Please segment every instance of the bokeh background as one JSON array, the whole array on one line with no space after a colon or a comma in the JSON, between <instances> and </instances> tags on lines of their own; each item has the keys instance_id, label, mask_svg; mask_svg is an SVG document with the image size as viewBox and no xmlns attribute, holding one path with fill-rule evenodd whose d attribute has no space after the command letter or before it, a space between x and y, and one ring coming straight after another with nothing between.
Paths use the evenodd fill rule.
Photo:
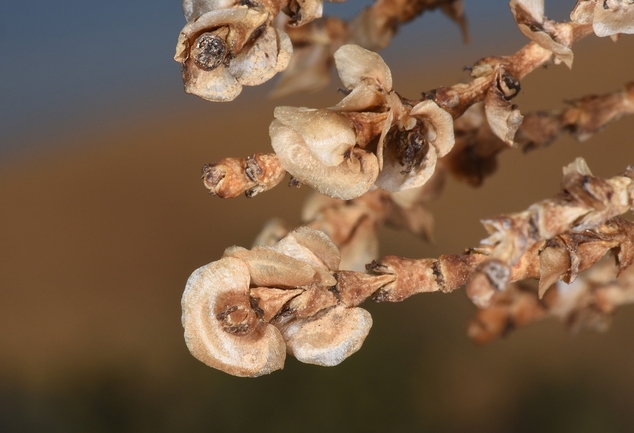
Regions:
<instances>
[{"instance_id":1,"label":"bokeh background","mask_svg":"<svg viewBox=\"0 0 634 433\"><path fill-rule=\"evenodd\" d=\"M172 59L177 35L184 23L179 0L93 1L67 0L0 3L0 226L0 432L191 432L400 431L627 432L634 426L634 344L634 307L620 309L608 333L570 336L557 321L543 321L482 348L467 339L464 325L475 310L463 293L418 295L400 304L367 304L375 323L363 349L334 369L305 365L288 357L285 370L257 379L241 379L210 369L190 356L183 342L179 301L188 275L196 268L219 257L227 245L249 246L268 218L278 216L297 226L302 202L309 190L280 187L252 199L221 200L207 195L200 181L200 166L227 156L243 156L270 149L267 131L275 105L331 106L340 98L337 79L323 92L271 101L266 96L275 82L246 90L234 103L219 105L183 93L179 67ZM596 175L612 176L634 162L634 120L625 118L581 145L566 136L547 149L527 154L509 151L501 156L498 172L478 190L450 179L443 196L430 205L436 217L435 244L429 244L388 227L381 232L381 253L423 258L462 251L486 236L478 219L523 208L558 191L562 166L583 155ZM440 13L427 13L404 28L382 54L393 70L395 90L407 97L469 78L462 68L485 56L511 54L527 42L516 28L506 2L464 1L472 42L463 46L458 28ZM523 111L564 107L564 99L617 90L634 76L634 38L625 35L618 43L590 36L576 47L573 70L558 65L534 72L524 80L517 102ZM326 5L326 13L351 17L369 2L353 1ZM547 16L564 20L576 1L546 1Z\"/></svg>"}]
</instances>

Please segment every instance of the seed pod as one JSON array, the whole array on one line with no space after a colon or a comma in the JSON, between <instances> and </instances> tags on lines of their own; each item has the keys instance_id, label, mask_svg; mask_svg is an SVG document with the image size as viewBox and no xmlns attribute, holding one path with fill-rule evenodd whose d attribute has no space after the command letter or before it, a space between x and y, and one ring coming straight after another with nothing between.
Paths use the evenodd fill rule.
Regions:
<instances>
[{"instance_id":1,"label":"seed pod","mask_svg":"<svg viewBox=\"0 0 634 433\"><path fill-rule=\"evenodd\" d=\"M359 197L371 188L378 174L378 162L376 156L360 148L353 148L347 157L341 164L334 166L326 166L312 156L306 143L301 135L279 121L274 119L269 128L269 133L271 137L271 144L285 169L301 182L328 196L345 200ZM327 123L324 128L328 127Z\"/></svg>"},{"instance_id":2,"label":"seed pod","mask_svg":"<svg viewBox=\"0 0 634 433\"><path fill-rule=\"evenodd\" d=\"M280 327L287 345L288 353L294 356L301 362L325 366L335 366L360 349L372 325L372 319L370 313L361 308L348 308L341 306L336 306L309 320L294 320Z\"/></svg>"},{"instance_id":3,"label":"seed pod","mask_svg":"<svg viewBox=\"0 0 634 433\"><path fill-rule=\"evenodd\" d=\"M233 375L247 377L257 377L283 368L285 357L285 344L278 329L260 320L252 308L249 293L249 269L241 259L227 257L197 269L189 278L182 299L182 322L185 332L186 343L192 355L207 365Z\"/></svg>"},{"instance_id":4,"label":"seed pod","mask_svg":"<svg viewBox=\"0 0 634 433\"><path fill-rule=\"evenodd\" d=\"M286 33L271 26L272 18L266 10L235 5L228 1L226 7L221 7L224 3L220 0L218 9L206 10L214 5L203 2L188 3L184 5L186 15L194 16L198 13L205 12L189 21L180 33L174 59L181 64L185 91L211 101L231 101L241 93L243 85L254 86L265 82L288 65L292 51L292 45Z\"/></svg>"}]
</instances>

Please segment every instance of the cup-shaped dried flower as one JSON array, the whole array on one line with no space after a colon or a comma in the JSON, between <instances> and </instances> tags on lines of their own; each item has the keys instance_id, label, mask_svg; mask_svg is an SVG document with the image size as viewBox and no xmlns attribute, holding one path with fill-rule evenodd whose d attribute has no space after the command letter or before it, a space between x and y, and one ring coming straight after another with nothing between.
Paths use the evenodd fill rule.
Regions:
<instances>
[{"instance_id":1,"label":"cup-shaped dried flower","mask_svg":"<svg viewBox=\"0 0 634 433\"><path fill-rule=\"evenodd\" d=\"M338 364L360 348L372 324L370 313L356 306L385 283L384 279L364 278L364 274L347 275L341 286L336 278L341 259L338 249L323 231L302 227L289 233L272 247L260 246L249 250L236 246L228 248L221 259L195 271L188 281L182 303L186 342L193 355L208 365L234 375L254 377L283 368L285 350L303 362L327 366Z\"/></svg>"},{"instance_id":2,"label":"cup-shaped dried flower","mask_svg":"<svg viewBox=\"0 0 634 433\"><path fill-rule=\"evenodd\" d=\"M308 185L323 194L340 199L350 199L360 196L371 188L378 174L378 162L375 155L355 146L356 138L351 122L338 113L327 109L313 110L304 108L278 107L275 111L275 119L271 124L269 130L272 146L286 170L301 182Z\"/></svg>"},{"instance_id":3,"label":"cup-shaped dried flower","mask_svg":"<svg viewBox=\"0 0 634 433\"><path fill-rule=\"evenodd\" d=\"M285 356L285 344L278 329L260 320L252 307L249 294L250 276L248 266L240 259L226 257L198 269L189 278L182 299L182 323L184 327L186 344L193 356L210 366L233 375L254 377L270 373L283 367Z\"/></svg>"},{"instance_id":4,"label":"cup-shaped dried flower","mask_svg":"<svg viewBox=\"0 0 634 433\"><path fill-rule=\"evenodd\" d=\"M252 86L258 85L268 80L278 72L286 68L292 52L292 46L287 34L270 26L272 18L267 10L238 5L230 7L211 10L195 17L185 25L179 36L174 59L181 64L185 91L211 101L231 101L241 93L243 85ZM191 7L192 16L202 10Z\"/></svg>"},{"instance_id":5,"label":"cup-shaped dried flower","mask_svg":"<svg viewBox=\"0 0 634 433\"><path fill-rule=\"evenodd\" d=\"M426 100L417 104L407 113L403 113L394 128L389 131L385 139L383 155L383 168L376 181L377 186L388 191L393 192L419 187L425 184L435 172L437 159L446 155L453 146L455 141L452 116L431 100Z\"/></svg>"},{"instance_id":6,"label":"cup-shaped dried flower","mask_svg":"<svg viewBox=\"0 0 634 433\"><path fill-rule=\"evenodd\" d=\"M582 24L592 24L595 34L600 37L617 35L621 33L634 34L634 2L631 0L578 0L570 16L571 21Z\"/></svg>"},{"instance_id":7,"label":"cup-shaped dried flower","mask_svg":"<svg viewBox=\"0 0 634 433\"><path fill-rule=\"evenodd\" d=\"M435 170L437 158L445 155L454 145L453 117L430 99L414 104L403 99L393 91L391 71L379 55L351 43L340 48L333 54L339 76L348 94L336 106L326 109L278 107L275 112L275 119L270 127L272 145L286 170L301 182L305 183L323 194L340 199L353 199L368 191L374 185L392 192L421 186L429 179Z\"/></svg>"}]
</instances>

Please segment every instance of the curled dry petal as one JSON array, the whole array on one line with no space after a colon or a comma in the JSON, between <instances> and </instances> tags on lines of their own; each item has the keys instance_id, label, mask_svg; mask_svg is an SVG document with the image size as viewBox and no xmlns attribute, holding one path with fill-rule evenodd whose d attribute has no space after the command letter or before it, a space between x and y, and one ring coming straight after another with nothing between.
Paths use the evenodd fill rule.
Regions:
<instances>
[{"instance_id":1,"label":"curled dry petal","mask_svg":"<svg viewBox=\"0 0 634 433\"><path fill-rule=\"evenodd\" d=\"M325 366L335 366L360 349L372 325L372 319L370 313L360 308L348 308L341 306L336 306L309 320L297 320L289 322L281 327L281 331L287 346L288 353L294 356L301 362Z\"/></svg>"},{"instance_id":2,"label":"curled dry petal","mask_svg":"<svg viewBox=\"0 0 634 433\"><path fill-rule=\"evenodd\" d=\"M311 265L301 260L296 259L273 249L274 247L263 247L255 247L251 250L239 247L230 247L225 250L223 257L234 257L243 260L248 266L252 284L259 286L286 288L290 288L309 285L314 281L315 271Z\"/></svg>"},{"instance_id":3,"label":"curled dry petal","mask_svg":"<svg viewBox=\"0 0 634 433\"><path fill-rule=\"evenodd\" d=\"M582 24L592 24L595 34L600 37L616 35L620 33L634 34L634 3L630 0L578 0L570 16L571 21Z\"/></svg>"},{"instance_id":4,"label":"curled dry petal","mask_svg":"<svg viewBox=\"0 0 634 433\"><path fill-rule=\"evenodd\" d=\"M240 0L183 0L182 5L184 14L187 21L190 21L203 14L212 11L220 9L227 9L239 4Z\"/></svg>"},{"instance_id":5,"label":"curled dry petal","mask_svg":"<svg viewBox=\"0 0 634 433\"><path fill-rule=\"evenodd\" d=\"M182 322L185 332L186 343L192 355L207 365L233 375L253 377L264 375L283 368L285 357L285 345L282 336L277 328L259 320L251 308L249 293L250 276L248 268L242 260L228 257L202 267L195 271L188 280L182 299Z\"/></svg>"},{"instance_id":6,"label":"curled dry petal","mask_svg":"<svg viewBox=\"0 0 634 433\"><path fill-rule=\"evenodd\" d=\"M267 81L277 73L285 69L289 63L292 52L292 44L287 34L279 29L267 26L257 38L254 44L248 50L242 51L233 58L229 65L229 71L237 80L240 84L248 86L255 86L263 83Z\"/></svg>"},{"instance_id":7,"label":"curled dry petal","mask_svg":"<svg viewBox=\"0 0 634 433\"><path fill-rule=\"evenodd\" d=\"M569 68L572 67L573 58L573 54L570 48L573 41L573 30L570 23L557 23L544 17L544 4L543 0L511 0L510 4L511 10L521 32L530 39L542 47L551 51L557 58L565 63Z\"/></svg>"},{"instance_id":8,"label":"curled dry petal","mask_svg":"<svg viewBox=\"0 0 634 433\"><path fill-rule=\"evenodd\" d=\"M434 134L428 133L426 137L436 149L437 157L443 157L452 149L455 142L453 120L452 116L446 111L441 108L434 102L430 100L426 100L419 103L412 108L409 115L419 119L428 121Z\"/></svg>"},{"instance_id":9,"label":"curled dry petal","mask_svg":"<svg viewBox=\"0 0 634 433\"><path fill-rule=\"evenodd\" d=\"M339 267L341 258L338 249L329 237L321 231L305 227L299 227L291 232L281 241L277 244L276 248L281 251L290 256L302 259L308 252L313 258L306 258L310 261L332 271L336 271Z\"/></svg>"},{"instance_id":10,"label":"curled dry petal","mask_svg":"<svg viewBox=\"0 0 634 433\"><path fill-rule=\"evenodd\" d=\"M344 155L354 147L356 142L356 137L351 122L343 116L333 111L326 109L315 109L281 106L275 108L274 115L277 120L285 126L291 129L301 137L313 157L327 167L337 166L344 161Z\"/></svg>"},{"instance_id":11,"label":"curled dry petal","mask_svg":"<svg viewBox=\"0 0 634 433\"><path fill-rule=\"evenodd\" d=\"M378 174L378 162L376 156L360 148L353 148L345 160L339 165L330 167L326 166L313 157L306 143L300 134L275 119L271 124L269 130L272 146L286 170L301 182L322 193L331 197L347 200L358 197L368 191L372 186Z\"/></svg>"},{"instance_id":12,"label":"curled dry petal","mask_svg":"<svg viewBox=\"0 0 634 433\"><path fill-rule=\"evenodd\" d=\"M357 45L349 44L341 46L334 54L335 63L340 78L342 82L347 89L351 89L362 84L377 86L387 92L392 91L392 79L391 72L389 68L378 54L363 48Z\"/></svg>"},{"instance_id":13,"label":"curled dry petal","mask_svg":"<svg viewBox=\"0 0 634 433\"><path fill-rule=\"evenodd\" d=\"M510 99L519 93L519 81L501 69L497 74L496 85L491 85L487 92L484 100L486 117L490 127L494 134L510 146L514 144L514 137L517 130L521 125L523 117L516 106L510 103Z\"/></svg>"},{"instance_id":14,"label":"curled dry petal","mask_svg":"<svg viewBox=\"0 0 634 433\"><path fill-rule=\"evenodd\" d=\"M302 26L322 16L323 10L323 4L322 0L290 0L287 7L291 18L290 25L293 26Z\"/></svg>"}]
</instances>

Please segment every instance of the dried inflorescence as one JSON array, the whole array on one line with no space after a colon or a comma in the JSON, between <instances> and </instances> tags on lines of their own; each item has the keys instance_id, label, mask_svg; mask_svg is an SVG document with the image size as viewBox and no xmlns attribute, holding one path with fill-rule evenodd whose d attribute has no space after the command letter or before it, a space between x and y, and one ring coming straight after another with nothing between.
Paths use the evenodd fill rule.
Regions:
<instances>
[{"instance_id":1,"label":"dried inflorescence","mask_svg":"<svg viewBox=\"0 0 634 433\"><path fill-rule=\"evenodd\" d=\"M189 279L182 300L183 315L182 320L186 342L193 355L205 364L234 375L255 377L283 368L286 351L305 363L329 366L336 365L358 350L366 337L372 324L370 313L356 306L374 291L391 280L391 276L373 277L347 271L338 271L340 257L336 247L324 233L305 227L291 232L272 247L260 246L249 250L239 247L228 248L221 259L196 270Z\"/></svg>"},{"instance_id":2,"label":"dried inflorescence","mask_svg":"<svg viewBox=\"0 0 634 433\"><path fill-rule=\"evenodd\" d=\"M272 146L286 170L301 182L330 197L347 200L361 196L375 186L393 192L421 186L430 178L435 169L437 158L444 156L454 146L452 117L432 101L426 100L413 104L392 90L391 71L378 55L355 45L344 45L335 54L335 60L340 78L348 95L336 106L326 109L316 109L289 107L277 107L270 131Z\"/></svg>"},{"instance_id":3,"label":"dried inflorescence","mask_svg":"<svg viewBox=\"0 0 634 433\"><path fill-rule=\"evenodd\" d=\"M582 141L620 117L634 113L634 83L627 83L620 92L582 97L563 110L522 114L512 100L520 92L522 79L537 68L555 63L573 64L572 44L593 32L616 40L621 33L634 33L634 5L631 0L579 0L571 14L571 22L555 22L545 17L543 0L512 0L508 3L519 29L532 41L511 56L481 58L470 70L472 81L424 92L420 100L406 99L394 91L390 69L374 50L386 46L400 25L429 9L438 7L464 26L461 0L379 0L349 23L333 18L315 21L322 13L322 0L268 0L263 2L227 0L183 0L187 24L180 37L176 58L182 64L186 90L213 101L232 100L244 86L262 83L287 66L292 51L291 40L297 49L276 93L319 88L327 83L329 67L335 63L346 97L330 108L277 107L269 131L275 154L257 153L247 158L227 158L203 167L203 183L211 194L226 198L243 194L250 197L279 185L288 170L293 185L306 184L318 191L305 202L302 215L303 226L290 232L279 219L268 224L251 250L235 246L226 249L222 258L195 271L188 281L182 301L186 343L194 356L208 365L234 375L254 377L283 368L286 352L303 362L326 366L337 365L360 348L373 322L368 312L358 306L366 300L399 302L415 294L439 291L447 293L464 286L467 295L479 310L467 329L470 337L483 344L515 328L554 315L572 330L587 329L604 330L616 306L634 302L634 223L620 217L634 206L634 171L630 166L622 175L604 179L593 176L582 158L565 167L561 193L518 212L483 220L489 235L476 249L419 260L393 256L378 259L378 231L386 223L430 239L434 219L424 205L441 191L446 171L477 186L495 170L497 153L508 148L528 150L546 146L565 131ZM595 264L610 252L616 265Z\"/></svg>"},{"instance_id":4,"label":"dried inflorescence","mask_svg":"<svg viewBox=\"0 0 634 433\"><path fill-rule=\"evenodd\" d=\"M482 263L467 288L478 306L484 307L489 306L493 295L508 284L511 274L511 268L518 263L526 251L538 242L567 232L580 233L592 229L614 217L628 212L634 204L634 172L631 167L622 175L607 179L593 177L583 158L579 158L565 168L562 183L563 192L557 196L532 205L525 211L513 214L503 215L481 221L490 235L481 244L493 247L486 261Z\"/></svg>"},{"instance_id":5,"label":"dried inflorescence","mask_svg":"<svg viewBox=\"0 0 634 433\"><path fill-rule=\"evenodd\" d=\"M587 140L611 123L626 115L634 114L634 82L627 82L622 90L600 95L589 95L568 101L569 107L561 110L537 111L524 114L522 122L515 134L513 148L520 148L525 152L549 146L560 136L567 132L580 142ZM475 186L481 185L485 178L493 174L497 166L497 154L510 147L491 131L487 121L483 103L479 103L472 106L454 122L455 138L456 142L451 152L441 161L451 172L454 176Z\"/></svg>"},{"instance_id":6,"label":"dried inflorescence","mask_svg":"<svg viewBox=\"0 0 634 433\"><path fill-rule=\"evenodd\" d=\"M179 35L174 59L182 65L182 74L186 92L191 93L211 101L231 101L241 93L242 87L259 85L273 77L276 73L285 69L292 53L292 44L286 33L272 26L272 22L282 6L282 2L251 3L234 0L184 0L183 5L188 22Z\"/></svg>"},{"instance_id":7,"label":"dried inflorescence","mask_svg":"<svg viewBox=\"0 0 634 433\"><path fill-rule=\"evenodd\" d=\"M470 338L481 344L486 344L506 335L510 331L550 317L556 317L572 332L578 332L582 330L605 331L609 325L616 308L625 304L634 303L634 267L630 267L617 276L613 265L608 261L603 261L584 272L570 285L560 280L541 300L536 289L530 285L512 284L506 290L496 295L494 301L490 307L478 310L477 314L470 320L467 331Z\"/></svg>"}]
</instances>

